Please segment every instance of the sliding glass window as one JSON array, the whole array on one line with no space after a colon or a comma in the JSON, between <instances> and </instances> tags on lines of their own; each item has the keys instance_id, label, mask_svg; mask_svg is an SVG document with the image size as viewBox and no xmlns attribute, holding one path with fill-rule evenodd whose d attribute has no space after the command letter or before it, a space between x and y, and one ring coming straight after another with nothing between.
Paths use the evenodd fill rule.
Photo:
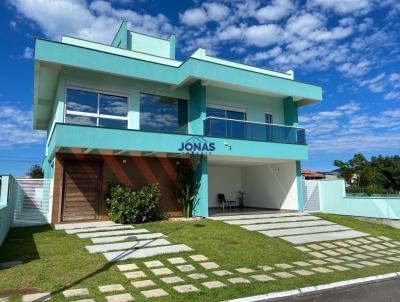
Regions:
<instances>
[{"instance_id":1,"label":"sliding glass window","mask_svg":"<svg viewBox=\"0 0 400 302\"><path fill-rule=\"evenodd\" d=\"M68 88L66 94L66 106L65 123L114 128L127 129L128 98L123 96L119 96L94 92Z\"/></svg>"},{"instance_id":2,"label":"sliding glass window","mask_svg":"<svg viewBox=\"0 0 400 302\"><path fill-rule=\"evenodd\" d=\"M222 137L241 138L245 138L246 134L246 126L245 122L246 118L246 113L241 111L228 110L210 107L207 107L206 111L206 115L209 119L210 134L213 136Z\"/></svg>"}]
</instances>

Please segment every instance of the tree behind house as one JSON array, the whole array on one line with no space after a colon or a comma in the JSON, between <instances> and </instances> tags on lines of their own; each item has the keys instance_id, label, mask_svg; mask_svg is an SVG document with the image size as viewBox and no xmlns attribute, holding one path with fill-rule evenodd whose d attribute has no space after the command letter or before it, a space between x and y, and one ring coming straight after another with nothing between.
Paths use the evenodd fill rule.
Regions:
<instances>
[{"instance_id":1,"label":"tree behind house","mask_svg":"<svg viewBox=\"0 0 400 302\"><path fill-rule=\"evenodd\" d=\"M26 173L30 178L37 179L42 179L44 176L42 170L42 169L39 165L35 164L36 165L31 166L30 170Z\"/></svg>"}]
</instances>

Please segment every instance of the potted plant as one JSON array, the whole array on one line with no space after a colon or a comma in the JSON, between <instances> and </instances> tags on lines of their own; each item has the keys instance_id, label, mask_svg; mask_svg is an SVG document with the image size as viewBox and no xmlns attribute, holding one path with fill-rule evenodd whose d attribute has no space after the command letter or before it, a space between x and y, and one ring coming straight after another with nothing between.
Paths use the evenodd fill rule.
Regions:
<instances>
[{"instance_id":1,"label":"potted plant","mask_svg":"<svg viewBox=\"0 0 400 302\"><path fill-rule=\"evenodd\" d=\"M239 190L238 193L238 197L239 207L242 208L244 204L244 197L245 193L243 191Z\"/></svg>"}]
</instances>

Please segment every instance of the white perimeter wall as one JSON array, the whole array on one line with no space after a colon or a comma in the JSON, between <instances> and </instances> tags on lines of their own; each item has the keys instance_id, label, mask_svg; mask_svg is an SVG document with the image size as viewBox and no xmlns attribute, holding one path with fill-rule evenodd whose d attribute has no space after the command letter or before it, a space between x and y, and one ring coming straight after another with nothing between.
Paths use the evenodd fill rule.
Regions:
<instances>
[{"instance_id":1,"label":"white perimeter wall","mask_svg":"<svg viewBox=\"0 0 400 302\"><path fill-rule=\"evenodd\" d=\"M250 167L243 168L242 173L242 186L245 193L245 206L272 208L277 209L298 210L298 200L296 174L296 166L295 161L291 162Z\"/></svg>"},{"instance_id":2,"label":"white perimeter wall","mask_svg":"<svg viewBox=\"0 0 400 302\"><path fill-rule=\"evenodd\" d=\"M209 188L208 193L209 207L219 207L222 205L218 203L217 194L221 193L225 194L226 200L238 200L238 191L242 189L242 169L239 167L212 166L208 166L208 180Z\"/></svg>"},{"instance_id":3,"label":"white perimeter wall","mask_svg":"<svg viewBox=\"0 0 400 302\"><path fill-rule=\"evenodd\" d=\"M276 164L269 164L257 166L243 167L208 166L209 190L208 194L209 198L209 207L217 207L222 206L218 203L217 194L224 193L227 200L237 200L239 189L246 193L245 198L244 206L281 209L294 210L298 210L298 201L296 173L296 163L294 161Z\"/></svg>"}]
</instances>

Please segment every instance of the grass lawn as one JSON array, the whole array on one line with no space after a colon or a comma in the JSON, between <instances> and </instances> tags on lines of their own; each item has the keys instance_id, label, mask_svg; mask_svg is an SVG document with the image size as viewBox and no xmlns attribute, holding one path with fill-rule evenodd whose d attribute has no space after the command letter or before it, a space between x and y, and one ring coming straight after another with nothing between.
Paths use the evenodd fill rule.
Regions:
<instances>
[{"instance_id":1,"label":"grass lawn","mask_svg":"<svg viewBox=\"0 0 400 302\"><path fill-rule=\"evenodd\" d=\"M272 275L261 271L257 266L315 259L308 254L299 251L290 244L278 238L269 238L256 232L251 232L239 227L216 221L204 220L189 222L173 222L167 221L145 224L140 226L154 232L161 232L167 235L170 242L183 243L193 248L196 252L159 256L142 260L130 260L119 263L134 263L162 288L168 292L169 296L161 298L153 298L154 301L218 301L240 297L284 290L348 279L391 272L400 271L400 263L337 272L263 282L253 280L250 284L232 285L227 282L227 277L216 277L209 271L198 269L198 272L203 272L210 276L209 280L190 280L190 283L201 289L199 293L183 294L175 293L170 285L163 284L158 277L154 277L143 264L144 261L161 260L167 267L174 268L166 259L179 256L189 259L187 255L202 254L220 265L222 270L232 270L236 268L245 267L258 270L256 274ZM49 226L11 229L7 239L0 249L0 262L8 261L23 260L25 264L0 271L0 293L5 290L37 287L40 292L51 291L56 293L52 301L65 301L61 294L64 289L87 287L91 297L98 301L105 301L104 295L99 292L97 286L102 285L120 283L134 296L136 301L145 300L138 289L133 288L128 279L117 269L115 264L108 264L102 254L89 254L84 247L92 242L88 239L81 239L74 235L68 235L64 232L52 230ZM400 241L400 231L390 227L365 222L342 216L318 214L319 217L377 236L383 235ZM218 289L205 289L200 283L211 280L219 280L228 286ZM174 274L188 280L184 272ZM11 301L19 301L15 296ZM79 300L75 298L67 301Z\"/></svg>"}]
</instances>

